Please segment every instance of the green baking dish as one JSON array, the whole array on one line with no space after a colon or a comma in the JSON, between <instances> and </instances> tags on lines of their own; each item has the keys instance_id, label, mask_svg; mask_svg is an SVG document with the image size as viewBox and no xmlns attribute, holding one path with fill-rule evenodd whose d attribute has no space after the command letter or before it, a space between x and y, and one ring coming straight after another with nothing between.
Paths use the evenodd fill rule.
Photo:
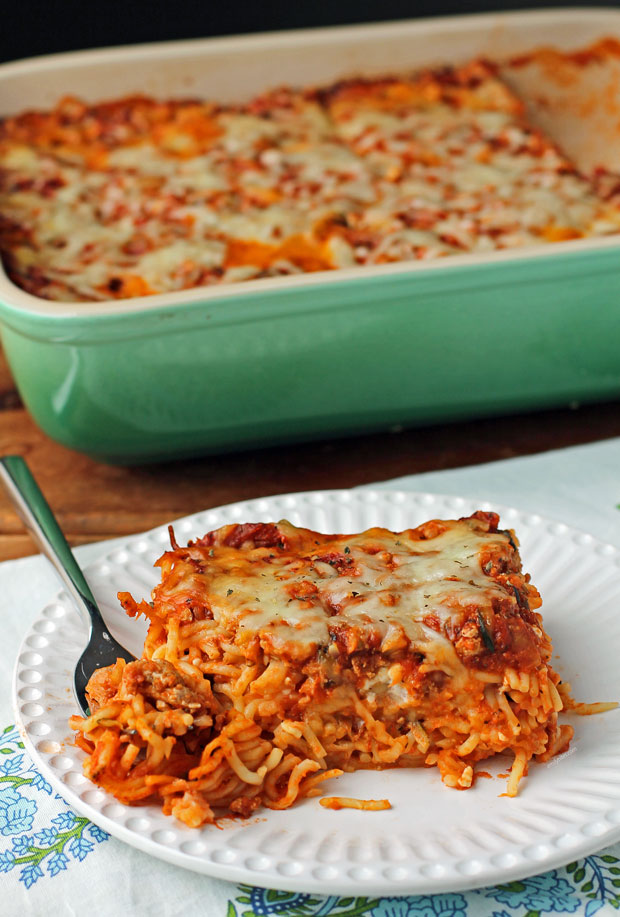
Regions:
<instances>
[{"instance_id":1,"label":"green baking dish","mask_svg":"<svg viewBox=\"0 0 620 917\"><path fill-rule=\"evenodd\" d=\"M29 295L0 275L1 340L24 402L41 428L57 441L102 460L119 463L152 461L303 439L614 398L620 395L620 237L607 237L483 255L452 256L439 262L387 265L256 281L107 303L55 303ZM216 75L219 97L237 98L278 82L317 83L362 70L371 72L466 59L481 53L517 53L547 42L569 49L620 31L620 13L608 10L558 10L445 19L84 52L6 65L0 69L0 105L5 112L52 103L76 84L85 98L106 97L137 90L168 96L192 93L208 94L204 85ZM556 128L568 153L587 166L605 162L620 146L620 137L604 136L598 149L589 133L571 123L565 104ZM537 88L540 119L554 120L553 91L545 99ZM334 52L316 60L318 47Z\"/></svg>"}]
</instances>

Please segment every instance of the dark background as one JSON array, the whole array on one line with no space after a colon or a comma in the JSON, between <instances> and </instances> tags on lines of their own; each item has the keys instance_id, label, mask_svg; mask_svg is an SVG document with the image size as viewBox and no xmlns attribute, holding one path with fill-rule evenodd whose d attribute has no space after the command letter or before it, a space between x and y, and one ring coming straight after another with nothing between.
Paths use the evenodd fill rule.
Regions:
<instances>
[{"instance_id":1,"label":"dark background","mask_svg":"<svg viewBox=\"0 0 620 917\"><path fill-rule=\"evenodd\" d=\"M38 54L112 45L292 28L379 21L437 15L542 7L620 7L620 2L568 4L560 0L543 2L504 2L500 0L466 0L462 2L443 2L439 0L306 0L149 0L19 0L0 0L0 60L5 61Z\"/></svg>"}]
</instances>

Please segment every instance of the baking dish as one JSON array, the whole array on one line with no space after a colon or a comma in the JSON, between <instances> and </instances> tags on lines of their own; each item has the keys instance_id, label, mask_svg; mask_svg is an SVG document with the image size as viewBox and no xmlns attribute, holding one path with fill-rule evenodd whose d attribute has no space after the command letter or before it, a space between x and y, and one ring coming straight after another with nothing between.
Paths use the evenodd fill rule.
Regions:
<instances>
[{"instance_id":1,"label":"baking dish","mask_svg":"<svg viewBox=\"0 0 620 917\"><path fill-rule=\"evenodd\" d=\"M392 264L286 277L103 303L57 303L26 294L0 273L0 317L4 347L24 402L43 430L58 441L103 460L122 463L155 460L363 430L387 430L394 427L617 397L620 389L620 235L478 255L460 255L433 262ZM620 33L620 11L573 9L484 15L181 42L67 54L4 65L0 68L0 113L8 114L28 108L52 106L62 94L77 93L88 101L139 92L162 97L202 96L232 103L279 84L313 85L361 74L370 75L445 63L462 63L480 54L499 61L547 44L568 51ZM548 62L504 69L503 76L530 105L530 117L558 142L581 168L612 167L620 150L620 104L613 93L620 75L620 58L612 54L604 61L558 74Z\"/></svg>"}]
</instances>

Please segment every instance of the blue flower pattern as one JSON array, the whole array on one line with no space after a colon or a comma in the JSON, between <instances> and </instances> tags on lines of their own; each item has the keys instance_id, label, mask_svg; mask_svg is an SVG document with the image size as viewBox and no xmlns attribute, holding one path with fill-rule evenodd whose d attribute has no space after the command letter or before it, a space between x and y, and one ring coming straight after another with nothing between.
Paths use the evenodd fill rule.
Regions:
<instances>
[{"instance_id":1,"label":"blue flower pattern","mask_svg":"<svg viewBox=\"0 0 620 917\"><path fill-rule=\"evenodd\" d=\"M239 895L229 902L226 917L481 917L542 917L546 914L576 913L588 917L620 909L620 857L607 851L571 864L562 869L502 885L473 891L466 894L457 893L378 898L348 897L325 897L273 891L239 885Z\"/></svg>"},{"instance_id":2,"label":"blue flower pattern","mask_svg":"<svg viewBox=\"0 0 620 917\"><path fill-rule=\"evenodd\" d=\"M50 824L44 826L37 796L41 794L52 797L52 787L34 768L28 757L22 750L24 746L15 727L7 726L0 735L0 755L4 756L0 764L0 873L14 872L17 879L28 889L45 876L53 877L64 871L73 863L81 861L109 836L106 832L68 809L61 796L54 794L54 798L63 806L63 810L53 817Z\"/></svg>"},{"instance_id":3,"label":"blue flower pattern","mask_svg":"<svg viewBox=\"0 0 620 917\"><path fill-rule=\"evenodd\" d=\"M394 897L361 897L325 896L276 891L239 885L237 896L229 902L225 917L473 917L482 913L491 917L543 917L547 914L578 913L587 917L612 909L620 911L620 857L606 850L557 870L506 884L462 894L458 893ZM85 858L110 837L105 831L69 809L60 795L54 793L49 783L35 771L14 726L7 726L0 736L0 873L13 873L27 890L44 877L54 878ZM53 797L62 808L46 825L42 823L37 794Z\"/></svg>"},{"instance_id":4,"label":"blue flower pattern","mask_svg":"<svg viewBox=\"0 0 620 917\"><path fill-rule=\"evenodd\" d=\"M574 912L579 909L581 902L577 889L565 879L560 877L557 872L553 871L542 875L535 876L519 881L487 890L487 895L507 905L514 910L522 907L540 914L547 912Z\"/></svg>"},{"instance_id":5,"label":"blue flower pattern","mask_svg":"<svg viewBox=\"0 0 620 917\"><path fill-rule=\"evenodd\" d=\"M563 869L498 886L473 891L466 894L458 893L380 898L326 897L272 891L239 885L240 893L234 901L230 901L226 917L477 917L483 913L486 917L542 917L546 914L577 913L586 917L592 917L600 911L606 914L612 910L620 910L620 856L605 852L568 865Z\"/></svg>"},{"instance_id":6,"label":"blue flower pattern","mask_svg":"<svg viewBox=\"0 0 620 917\"><path fill-rule=\"evenodd\" d=\"M431 896L388 897L383 899L368 912L370 917L466 917L467 909L467 902L462 894L436 894Z\"/></svg>"}]
</instances>

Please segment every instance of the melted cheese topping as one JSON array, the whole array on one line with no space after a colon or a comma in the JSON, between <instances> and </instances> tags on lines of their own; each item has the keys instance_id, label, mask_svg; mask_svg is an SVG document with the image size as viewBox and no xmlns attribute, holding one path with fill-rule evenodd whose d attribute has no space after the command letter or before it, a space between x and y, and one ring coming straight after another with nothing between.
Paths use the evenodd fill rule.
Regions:
<instances>
[{"instance_id":1,"label":"melted cheese topping","mask_svg":"<svg viewBox=\"0 0 620 917\"><path fill-rule=\"evenodd\" d=\"M170 610L199 602L226 637L244 648L256 638L267 653L287 659L306 659L318 652L339 653L336 642L344 638L348 652L378 651L387 655L400 652L419 653L436 669L454 672L459 665L452 637L472 609L479 615L492 615L504 602L519 608L514 588L488 574L480 564L492 552L506 556L505 569L517 570L508 534L490 530L487 523L474 518L440 524L440 533L421 539L418 529L397 534L379 527L351 536L324 536L281 522L276 526L277 538L273 547L257 546L249 539L239 547L226 544L227 529L205 543L196 543L183 550L190 562L183 568L192 573L167 579L153 593L158 607Z\"/></svg>"},{"instance_id":2,"label":"melted cheese topping","mask_svg":"<svg viewBox=\"0 0 620 917\"><path fill-rule=\"evenodd\" d=\"M307 92L283 89L258 97L246 105L226 108L198 102L160 102L139 97L88 107L76 99L65 99L50 113L29 113L0 122L0 242L11 276L28 291L55 300L93 300L142 295L257 277L443 256L616 232L620 229L620 211L612 199L606 203L553 145L525 122L522 107L488 65L476 62L460 69L424 73L414 77L359 81ZM239 261L239 239L247 246Z\"/></svg>"}]
</instances>

